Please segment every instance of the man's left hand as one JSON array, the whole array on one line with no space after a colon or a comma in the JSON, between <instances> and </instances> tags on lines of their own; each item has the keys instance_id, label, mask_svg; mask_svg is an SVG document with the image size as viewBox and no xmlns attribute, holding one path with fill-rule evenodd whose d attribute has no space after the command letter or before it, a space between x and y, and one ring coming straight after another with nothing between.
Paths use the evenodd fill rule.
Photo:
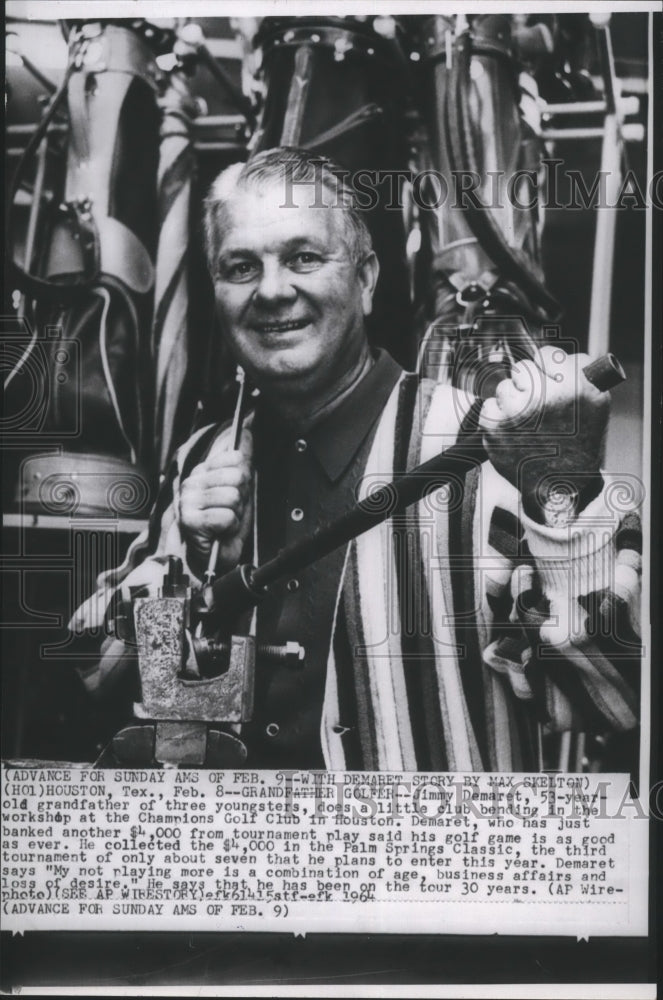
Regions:
<instances>
[{"instance_id":1,"label":"man's left hand","mask_svg":"<svg viewBox=\"0 0 663 1000\"><path fill-rule=\"evenodd\" d=\"M609 412L609 394L600 391L588 381L582 370L591 360L586 354L568 355L558 347L546 345L538 351L535 359L520 361L513 367L511 377L498 384L495 397L486 401L481 410L480 425L484 431L484 442L491 462L500 474L520 490L525 510L541 521L537 513L545 503L547 490L556 490L558 484L567 484L580 493L598 479Z\"/></svg>"}]
</instances>

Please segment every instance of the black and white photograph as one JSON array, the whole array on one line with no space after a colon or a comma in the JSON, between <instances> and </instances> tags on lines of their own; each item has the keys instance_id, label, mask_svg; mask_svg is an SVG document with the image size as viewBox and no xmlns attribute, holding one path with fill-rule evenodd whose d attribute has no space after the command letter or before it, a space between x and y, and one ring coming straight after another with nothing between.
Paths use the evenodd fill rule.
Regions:
<instances>
[{"instance_id":1,"label":"black and white photograph","mask_svg":"<svg viewBox=\"0 0 663 1000\"><path fill-rule=\"evenodd\" d=\"M5 992L238 995L656 997L653 854L663 801L657 786L657 564L660 407L661 16L655 3L188 2L9 2L5 11L5 274L3 307L2 932Z\"/></svg>"}]
</instances>

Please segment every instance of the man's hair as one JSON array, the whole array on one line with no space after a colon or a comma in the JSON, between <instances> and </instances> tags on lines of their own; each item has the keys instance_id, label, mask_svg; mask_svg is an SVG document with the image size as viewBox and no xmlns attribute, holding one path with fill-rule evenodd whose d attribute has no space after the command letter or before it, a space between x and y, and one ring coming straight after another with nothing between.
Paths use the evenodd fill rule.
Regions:
<instances>
[{"instance_id":1,"label":"man's hair","mask_svg":"<svg viewBox=\"0 0 663 1000\"><path fill-rule=\"evenodd\" d=\"M213 183L204 204L204 233L206 254L210 268L214 270L223 214L234 193L239 189L263 191L277 181L282 181L284 200L292 194L291 187L298 184L322 186L334 195L333 206L342 210L347 244L353 263L360 264L372 250L372 241L365 221L356 204L354 192L348 181L348 172L328 158L305 150L291 147L280 147L261 152L247 162L234 164L222 171Z\"/></svg>"}]
</instances>

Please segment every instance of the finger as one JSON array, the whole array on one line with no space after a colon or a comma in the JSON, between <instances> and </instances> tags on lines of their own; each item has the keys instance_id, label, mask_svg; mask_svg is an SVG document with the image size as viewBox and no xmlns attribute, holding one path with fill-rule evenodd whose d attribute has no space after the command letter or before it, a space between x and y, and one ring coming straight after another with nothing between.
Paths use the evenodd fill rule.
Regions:
<instances>
[{"instance_id":1,"label":"finger","mask_svg":"<svg viewBox=\"0 0 663 1000\"><path fill-rule=\"evenodd\" d=\"M241 466L213 471L204 479L195 484L196 488L204 490L208 496L213 490L232 488L239 491L242 502L247 503L252 491L252 478L250 469Z\"/></svg>"},{"instance_id":2,"label":"finger","mask_svg":"<svg viewBox=\"0 0 663 1000\"><path fill-rule=\"evenodd\" d=\"M502 412L511 403L517 404L522 395L516 387L512 379L504 379L497 384L495 391L495 398L499 408Z\"/></svg>"},{"instance_id":3,"label":"finger","mask_svg":"<svg viewBox=\"0 0 663 1000\"><path fill-rule=\"evenodd\" d=\"M479 423L484 430L494 432L512 424L514 415L521 412L527 401L527 395L518 388L514 380L510 378L499 382L495 389L495 395L484 401L480 414Z\"/></svg>"},{"instance_id":4,"label":"finger","mask_svg":"<svg viewBox=\"0 0 663 1000\"><path fill-rule=\"evenodd\" d=\"M514 387L518 392L527 394L527 396L536 397L540 395L544 374L531 359L522 359L512 365L508 376L497 385L502 385L501 394L505 396L512 394Z\"/></svg>"},{"instance_id":5,"label":"finger","mask_svg":"<svg viewBox=\"0 0 663 1000\"><path fill-rule=\"evenodd\" d=\"M202 464L207 469L225 468L238 467L245 463L245 458L239 450L212 450Z\"/></svg>"},{"instance_id":6,"label":"finger","mask_svg":"<svg viewBox=\"0 0 663 1000\"><path fill-rule=\"evenodd\" d=\"M201 511L210 508L224 508L231 509L238 514L244 505L244 500L240 491L237 487L231 486L218 486L205 489L200 493L198 506Z\"/></svg>"},{"instance_id":7,"label":"finger","mask_svg":"<svg viewBox=\"0 0 663 1000\"><path fill-rule=\"evenodd\" d=\"M231 428L227 426L216 436L208 453L207 460L213 459L222 454L228 454L234 451L231 433Z\"/></svg>"},{"instance_id":8,"label":"finger","mask_svg":"<svg viewBox=\"0 0 663 1000\"><path fill-rule=\"evenodd\" d=\"M190 512L183 508L184 518L182 522L187 532L196 534L203 538L209 538L214 536L227 534L237 531L241 519L233 509L226 507L214 507L194 510Z\"/></svg>"},{"instance_id":9,"label":"finger","mask_svg":"<svg viewBox=\"0 0 663 1000\"><path fill-rule=\"evenodd\" d=\"M241 460L237 462L233 459L229 465L224 459L210 465L204 463L196 467L182 484L182 490L191 489L206 489L223 486L235 486L245 492L249 489L252 477L250 464L244 460L240 452L235 452L232 456L240 456Z\"/></svg>"},{"instance_id":10,"label":"finger","mask_svg":"<svg viewBox=\"0 0 663 1000\"><path fill-rule=\"evenodd\" d=\"M218 459L210 464L208 460L196 466L188 475L181 485L181 489L204 488L209 485L238 485L245 479L250 477L250 470L244 467L238 457L240 453L224 453L232 457L229 462L219 454Z\"/></svg>"},{"instance_id":11,"label":"finger","mask_svg":"<svg viewBox=\"0 0 663 1000\"><path fill-rule=\"evenodd\" d=\"M526 392L531 393L537 383L540 383L541 376L541 372L533 362L520 361L511 370L510 377L515 387L521 392Z\"/></svg>"},{"instance_id":12,"label":"finger","mask_svg":"<svg viewBox=\"0 0 663 1000\"><path fill-rule=\"evenodd\" d=\"M204 462L195 466L188 475L186 479L182 483L182 490L189 484L190 485L194 483L198 480L204 479L208 474L208 470Z\"/></svg>"},{"instance_id":13,"label":"finger","mask_svg":"<svg viewBox=\"0 0 663 1000\"><path fill-rule=\"evenodd\" d=\"M207 489L216 487L229 486L239 487L251 480L249 470L241 466L222 466L209 468L205 467L202 472L195 477L193 475L186 480L182 488L186 488L187 483L197 489Z\"/></svg>"},{"instance_id":14,"label":"finger","mask_svg":"<svg viewBox=\"0 0 663 1000\"><path fill-rule=\"evenodd\" d=\"M501 428L504 422L504 416L497 402L496 398L492 397L484 401L479 416L479 426L485 431L489 433L494 433Z\"/></svg>"},{"instance_id":15,"label":"finger","mask_svg":"<svg viewBox=\"0 0 663 1000\"><path fill-rule=\"evenodd\" d=\"M513 379L502 380L496 388L495 399L503 421L516 422L523 419L532 412L541 396L541 388L535 384L534 377L527 378L524 373L520 377L523 388L518 388Z\"/></svg>"},{"instance_id":16,"label":"finger","mask_svg":"<svg viewBox=\"0 0 663 1000\"><path fill-rule=\"evenodd\" d=\"M220 508L208 508L200 511L201 519L201 527L208 532L218 536L231 535L237 532L240 524L240 520L235 511L229 508Z\"/></svg>"},{"instance_id":17,"label":"finger","mask_svg":"<svg viewBox=\"0 0 663 1000\"><path fill-rule=\"evenodd\" d=\"M251 461L253 454L253 436L251 432L248 428L243 428L240 440L240 452L246 460Z\"/></svg>"}]
</instances>

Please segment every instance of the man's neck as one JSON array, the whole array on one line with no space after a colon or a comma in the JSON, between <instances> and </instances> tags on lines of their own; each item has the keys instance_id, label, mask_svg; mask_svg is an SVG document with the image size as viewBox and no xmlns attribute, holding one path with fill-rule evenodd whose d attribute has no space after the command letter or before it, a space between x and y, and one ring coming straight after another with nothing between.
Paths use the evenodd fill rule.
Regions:
<instances>
[{"instance_id":1,"label":"man's neck","mask_svg":"<svg viewBox=\"0 0 663 1000\"><path fill-rule=\"evenodd\" d=\"M263 392L264 397L274 409L278 410L279 417L286 423L304 432L308 430L335 410L352 392L374 365L375 358L367 346L354 365L345 372L343 376L335 381L330 391L325 394L316 393L291 395L284 393L272 394L268 391Z\"/></svg>"}]
</instances>

